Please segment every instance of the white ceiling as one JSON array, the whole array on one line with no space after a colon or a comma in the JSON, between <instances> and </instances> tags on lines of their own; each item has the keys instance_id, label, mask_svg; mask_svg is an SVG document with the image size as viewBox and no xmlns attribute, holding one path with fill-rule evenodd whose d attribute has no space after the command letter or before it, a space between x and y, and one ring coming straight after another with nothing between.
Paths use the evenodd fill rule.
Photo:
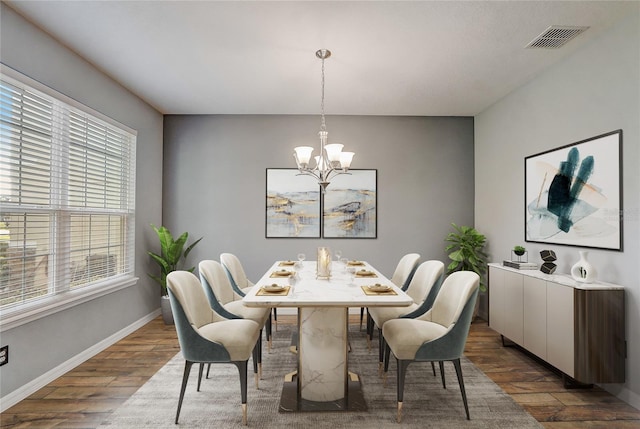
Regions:
<instances>
[{"instance_id":1,"label":"white ceiling","mask_svg":"<svg viewBox=\"0 0 640 429\"><path fill-rule=\"evenodd\" d=\"M165 114L317 114L320 110L320 60L315 57L316 49L329 48L334 55L326 61L326 113L349 115L434 115L473 116L594 39L638 4L634 2L556 1L360 1L286 1L10 1L8 5ZM558 50L525 49L526 45L551 25L587 26L591 28Z\"/></svg>"}]
</instances>

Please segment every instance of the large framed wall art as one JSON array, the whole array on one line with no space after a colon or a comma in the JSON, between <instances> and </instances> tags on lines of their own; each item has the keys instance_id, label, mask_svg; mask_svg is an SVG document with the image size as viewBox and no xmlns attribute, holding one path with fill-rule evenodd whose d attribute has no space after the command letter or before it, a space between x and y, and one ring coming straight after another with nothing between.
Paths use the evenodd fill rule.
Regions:
<instances>
[{"instance_id":1,"label":"large framed wall art","mask_svg":"<svg viewBox=\"0 0 640 429\"><path fill-rule=\"evenodd\" d=\"M287 169L267 168L266 173L266 238L317 238L321 237L320 213L321 207L320 188L317 182L313 177L300 175L297 169Z\"/></svg>"},{"instance_id":2,"label":"large framed wall art","mask_svg":"<svg viewBox=\"0 0 640 429\"><path fill-rule=\"evenodd\" d=\"M324 195L322 209L323 229L322 234L324 238L377 238L377 170L349 170L349 174L338 175L333 178Z\"/></svg>"},{"instance_id":3,"label":"large framed wall art","mask_svg":"<svg viewBox=\"0 0 640 429\"><path fill-rule=\"evenodd\" d=\"M618 130L530 156L525 158L525 241L552 244L577 246L621 251L623 247L622 214L622 130Z\"/></svg>"}]
</instances>

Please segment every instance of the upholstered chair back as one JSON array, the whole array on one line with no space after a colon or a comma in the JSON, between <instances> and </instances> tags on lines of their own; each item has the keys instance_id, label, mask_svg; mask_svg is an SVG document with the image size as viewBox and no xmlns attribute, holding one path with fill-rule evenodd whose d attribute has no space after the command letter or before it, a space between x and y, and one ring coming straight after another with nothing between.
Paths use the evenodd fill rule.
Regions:
<instances>
[{"instance_id":1,"label":"upholstered chair back","mask_svg":"<svg viewBox=\"0 0 640 429\"><path fill-rule=\"evenodd\" d=\"M174 271L167 276L167 286L179 303L183 310L190 324L197 330L204 325L214 322L225 320L214 312L211 308L204 291L197 277L188 271Z\"/></svg>"},{"instance_id":2,"label":"upholstered chair back","mask_svg":"<svg viewBox=\"0 0 640 429\"><path fill-rule=\"evenodd\" d=\"M398 263L394 272L391 278L391 282L402 289L406 290L411 281L420 259L420 255L416 253L411 253L403 256Z\"/></svg>"},{"instance_id":3,"label":"upholstered chair back","mask_svg":"<svg viewBox=\"0 0 640 429\"><path fill-rule=\"evenodd\" d=\"M469 271L459 271L451 274L445 279L435 300L432 309L424 316L433 322L437 323L446 328L450 328L458 319L466 303L479 286L479 277L476 273Z\"/></svg>"},{"instance_id":4,"label":"upholstered chair back","mask_svg":"<svg viewBox=\"0 0 640 429\"><path fill-rule=\"evenodd\" d=\"M220 256L220 261L223 266L226 270L230 281L234 286L241 290L250 287L254 284L248 279L241 263L238 257L233 254L229 253L222 253Z\"/></svg>"},{"instance_id":5,"label":"upholstered chair back","mask_svg":"<svg viewBox=\"0 0 640 429\"><path fill-rule=\"evenodd\" d=\"M422 304L430 294L430 292L434 286L439 287L444 273L444 265L441 261L433 260L423 262L423 263L418 266L406 292L414 301L418 305ZM434 299L435 295L431 298Z\"/></svg>"},{"instance_id":6,"label":"upholstered chair back","mask_svg":"<svg viewBox=\"0 0 640 429\"><path fill-rule=\"evenodd\" d=\"M206 293L208 287L213 294L207 294L210 301L214 298L223 305L242 298L235 293L222 265L218 261L210 260L204 260L199 263L199 271L202 284ZM212 304L211 306L215 308Z\"/></svg>"}]
</instances>

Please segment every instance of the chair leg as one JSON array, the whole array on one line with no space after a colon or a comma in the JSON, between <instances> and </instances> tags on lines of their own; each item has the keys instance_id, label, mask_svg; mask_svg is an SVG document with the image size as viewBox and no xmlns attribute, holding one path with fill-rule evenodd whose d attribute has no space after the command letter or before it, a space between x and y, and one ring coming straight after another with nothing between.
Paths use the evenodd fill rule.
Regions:
<instances>
[{"instance_id":1,"label":"chair leg","mask_svg":"<svg viewBox=\"0 0 640 429\"><path fill-rule=\"evenodd\" d=\"M273 313L275 324L275 329L277 333L278 327L277 310L276 308L273 308Z\"/></svg>"},{"instance_id":2,"label":"chair leg","mask_svg":"<svg viewBox=\"0 0 640 429\"><path fill-rule=\"evenodd\" d=\"M436 374L435 365L433 361L431 361L431 363L433 375L435 378Z\"/></svg>"},{"instance_id":3,"label":"chair leg","mask_svg":"<svg viewBox=\"0 0 640 429\"><path fill-rule=\"evenodd\" d=\"M258 371L258 378L262 379L262 334L260 334L257 344L257 351Z\"/></svg>"},{"instance_id":4,"label":"chair leg","mask_svg":"<svg viewBox=\"0 0 640 429\"><path fill-rule=\"evenodd\" d=\"M375 327L375 323L371 316L367 313L366 326L367 339L368 349L371 350L371 342L373 338L373 334Z\"/></svg>"},{"instance_id":5,"label":"chair leg","mask_svg":"<svg viewBox=\"0 0 640 429\"><path fill-rule=\"evenodd\" d=\"M266 328L266 336L268 349L269 353L271 349L272 333L272 314L270 313L267 321Z\"/></svg>"},{"instance_id":6,"label":"chair leg","mask_svg":"<svg viewBox=\"0 0 640 429\"><path fill-rule=\"evenodd\" d=\"M400 423L402 419L402 407L403 399L404 383L408 366L412 361L397 359L397 422Z\"/></svg>"},{"instance_id":7,"label":"chair leg","mask_svg":"<svg viewBox=\"0 0 640 429\"><path fill-rule=\"evenodd\" d=\"M207 379L209 378L210 368L211 368L211 364L210 362L207 366L207 371L205 377Z\"/></svg>"},{"instance_id":8,"label":"chair leg","mask_svg":"<svg viewBox=\"0 0 640 429\"><path fill-rule=\"evenodd\" d=\"M252 356L253 364L254 374L256 389L260 388L259 387L260 367L261 365L260 360L261 360L259 356L260 354L260 340L258 340L255 345L252 352Z\"/></svg>"},{"instance_id":9,"label":"chair leg","mask_svg":"<svg viewBox=\"0 0 640 429\"><path fill-rule=\"evenodd\" d=\"M199 369L197 386L197 390L198 392L200 391L202 375L203 375L204 365L204 363L200 363L199 365Z\"/></svg>"},{"instance_id":10,"label":"chair leg","mask_svg":"<svg viewBox=\"0 0 640 429\"><path fill-rule=\"evenodd\" d=\"M390 347L386 343L385 341L384 356L384 374L385 386L386 384L386 375L388 371L390 358Z\"/></svg>"},{"instance_id":11,"label":"chair leg","mask_svg":"<svg viewBox=\"0 0 640 429\"><path fill-rule=\"evenodd\" d=\"M379 344L379 360L378 375L381 376L383 371L384 354L385 346L386 343L383 337L381 328L378 328Z\"/></svg>"},{"instance_id":12,"label":"chair leg","mask_svg":"<svg viewBox=\"0 0 640 429\"><path fill-rule=\"evenodd\" d=\"M232 362L238 367L240 377L241 397L242 408L243 416L243 424L247 425L247 372L247 361L236 361Z\"/></svg>"},{"instance_id":13,"label":"chair leg","mask_svg":"<svg viewBox=\"0 0 640 429\"><path fill-rule=\"evenodd\" d=\"M439 364L441 376L442 380L443 388L446 389L445 376L444 368L444 364L443 361L439 361Z\"/></svg>"},{"instance_id":14,"label":"chair leg","mask_svg":"<svg viewBox=\"0 0 640 429\"><path fill-rule=\"evenodd\" d=\"M468 406L467 400L462 373L460 359L453 360L453 362L456 372L461 392L465 409L467 420L470 420L470 416Z\"/></svg>"},{"instance_id":15,"label":"chair leg","mask_svg":"<svg viewBox=\"0 0 640 429\"><path fill-rule=\"evenodd\" d=\"M361 331L363 323L364 313L364 307L361 307L360 309L360 313L359 330Z\"/></svg>"},{"instance_id":16,"label":"chair leg","mask_svg":"<svg viewBox=\"0 0 640 429\"><path fill-rule=\"evenodd\" d=\"M178 424L178 421L180 413L184 395L186 388L190 372L193 362L185 361L185 366L184 370L182 384L179 399L175 420L175 424Z\"/></svg>"}]
</instances>

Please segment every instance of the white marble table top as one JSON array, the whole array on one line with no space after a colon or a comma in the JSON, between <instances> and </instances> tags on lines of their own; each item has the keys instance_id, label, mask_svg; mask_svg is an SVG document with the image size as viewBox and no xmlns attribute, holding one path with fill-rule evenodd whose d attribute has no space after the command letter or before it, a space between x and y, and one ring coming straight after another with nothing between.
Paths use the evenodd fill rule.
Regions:
<instances>
[{"instance_id":1,"label":"white marble table top","mask_svg":"<svg viewBox=\"0 0 640 429\"><path fill-rule=\"evenodd\" d=\"M376 272L377 277L365 278L353 277L341 263L332 262L332 276L329 280L316 279L316 261L307 261L296 263L296 267L279 267L280 261L276 261L272 266L246 295L243 299L245 305L253 307L360 307L387 306L407 306L414 302L411 298L368 263L363 266L353 267L357 270L364 269ZM256 295L262 286L274 284L290 285L291 289L287 296L275 295ZM360 286L372 285L377 283L391 286L397 294L366 295ZM273 271L284 269L296 271L295 277L287 278L274 278L270 277Z\"/></svg>"}]
</instances>

